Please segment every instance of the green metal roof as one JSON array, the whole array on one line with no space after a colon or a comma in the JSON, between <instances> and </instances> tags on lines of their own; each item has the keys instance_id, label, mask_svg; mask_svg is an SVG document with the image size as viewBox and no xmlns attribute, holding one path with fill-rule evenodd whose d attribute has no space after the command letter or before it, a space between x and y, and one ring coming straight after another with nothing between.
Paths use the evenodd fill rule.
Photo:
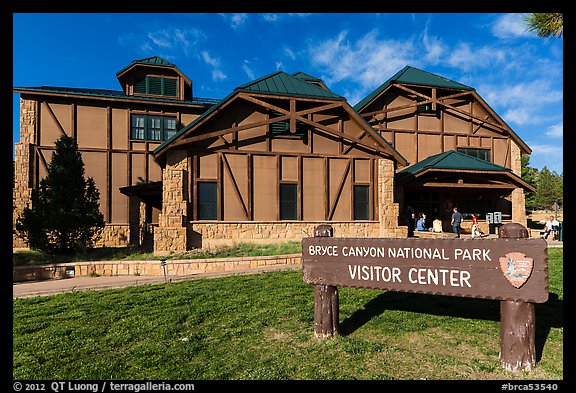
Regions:
<instances>
[{"instance_id":1,"label":"green metal roof","mask_svg":"<svg viewBox=\"0 0 576 393\"><path fill-rule=\"evenodd\" d=\"M38 87L14 87L14 90L22 92L31 92L65 94L89 97L97 97L123 99L127 99L137 101L158 102L164 103L187 104L203 104L214 105L216 104L221 100L215 99L195 97L191 100L162 99L153 97L130 96L126 95L123 91L102 89L82 88L59 87L49 86L42 86Z\"/></svg>"},{"instance_id":2,"label":"green metal roof","mask_svg":"<svg viewBox=\"0 0 576 393\"><path fill-rule=\"evenodd\" d=\"M264 76L253 81L236 88L235 91L241 91L267 93L274 94L328 99L345 100L345 98L332 92L315 85L308 83L304 80L281 71L274 73Z\"/></svg>"},{"instance_id":3,"label":"green metal roof","mask_svg":"<svg viewBox=\"0 0 576 393\"><path fill-rule=\"evenodd\" d=\"M464 154L455 150L449 150L449 151L431 156L423 160L418 162L411 166L400 171L399 174L410 175L415 175L425 170L432 169L472 170L479 171L512 172L510 168L491 163L481 159Z\"/></svg>"},{"instance_id":4,"label":"green metal roof","mask_svg":"<svg viewBox=\"0 0 576 393\"><path fill-rule=\"evenodd\" d=\"M151 57L141 59L135 60L134 60L127 66L122 69L115 74L118 75L122 73L127 69L135 64L153 65L169 67L174 68L176 68L176 65L158 56L155 56Z\"/></svg>"},{"instance_id":5,"label":"green metal roof","mask_svg":"<svg viewBox=\"0 0 576 393\"><path fill-rule=\"evenodd\" d=\"M291 74L295 77L306 81L323 82L320 78L314 77L308 74L301 72L297 72L293 74Z\"/></svg>"},{"instance_id":6,"label":"green metal roof","mask_svg":"<svg viewBox=\"0 0 576 393\"><path fill-rule=\"evenodd\" d=\"M389 87L393 82L400 83L445 88L450 88L464 90L475 90L474 88L428 72L416 68L411 66L406 66L381 85L371 93L355 105L354 108L357 112L362 109Z\"/></svg>"}]
</instances>

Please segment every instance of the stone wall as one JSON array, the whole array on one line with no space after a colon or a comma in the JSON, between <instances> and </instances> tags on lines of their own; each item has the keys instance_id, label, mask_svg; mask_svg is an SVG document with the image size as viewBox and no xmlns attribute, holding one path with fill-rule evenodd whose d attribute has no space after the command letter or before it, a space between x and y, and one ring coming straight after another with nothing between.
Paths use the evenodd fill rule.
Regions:
<instances>
[{"instance_id":1,"label":"stone wall","mask_svg":"<svg viewBox=\"0 0 576 393\"><path fill-rule=\"evenodd\" d=\"M187 216L187 152L179 150L172 150L166 153L166 165L162 172L163 185L162 196L162 211L158 218L159 224L154 233L154 252L158 254L167 253L171 251L186 251L189 247L188 241Z\"/></svg>"},{"instance_id":2,"label":"stone wall","mask_svg":"<svg viewBox=\"0 0 576 393\"><path fill-rule=\"evenodd\" d=\"M301 254L288 254L284 255L226 258L216 258L173 260L167 260L165 268L161 266L161 261L106 261L74 262L32 266L19 266L13 267L13 281L23 281L80 276L100 275L120 275L151 276L164 275L164 271L167 276L183 276L204 273L225 272L254 269L269 266L296 266L301 264Z\"/></svg>"},{"instance_id":3,"label":"stone wall","mask_svg":"<svg viewBox=\"0 0 576 393\"><path fill-rule=\"evenodd\" d=\"M121 225L107 224L103 229L100 234L100 238L95 242L95 247L124 247L129 245L130 232L129 225Z\"/></svg>"},{"instance_id":4,"label":"stone wall","mask_svg":"<svg viewBox=\"0 0 576 393\"><path fill-rule=\"evenodd\" d=\"M321 224L328 224L333 226L333 237L379 237L380 231L380 223L376 221L358 221L336 222L321 221L313 222L301 222L297 221L277 222L244 221L242 222L209 222L203 223L195 222L189 224L191 240L191 245L195 247L210 248L223 245L231 245L242 242L261 243L278 243L290 241L300 241L305 237L314 237L314 229Z\"/></svg>"},{"instance_id":5,"label":"stone wall","mask_svg":"<svg viewBox=\"0 0 576 393\"><path fill-rule=\"evenodd\" d=\"M23 248L28 246L24 240L17 236L14 230L16 221L19 218L26 207L30 207L32 187L31 189L31 161L33 146L36 136L37 115L36 110L37 102L34 100L29 100L20 98L20 141L15 144L15 158L14 177L13 200L13 248Z\"/></svg>"}]
</instances>

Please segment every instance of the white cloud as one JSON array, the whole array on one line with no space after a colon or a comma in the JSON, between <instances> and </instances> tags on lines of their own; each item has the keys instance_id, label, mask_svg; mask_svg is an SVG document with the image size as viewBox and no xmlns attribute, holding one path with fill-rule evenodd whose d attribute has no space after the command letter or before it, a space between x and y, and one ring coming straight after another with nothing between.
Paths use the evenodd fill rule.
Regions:
<instances>
[{"instance_id":1,"label":"white cloud","mask_svg":"<svg viewBox=\"0 0 576 393\"><path fill-rule=\"evenodd\" d=\"M562 138L563 136L563 122L559 123L551 126L546 130L545 135L556 138Z\"/></svg>"},{"instance_id":2,"label":"white cloud","mask_svg":"<svg viewBox=\"0 0 576 393\"><path fill-rule=\"evenodd\" d=\"M212 80L216 81L220 81L225 79L228 77L219 69L220 65L220 60L221 59L212 57L208 52L209 51L202 51L201 56L205 63L213 67L212 74Z\"/></svg>"},{"instance_id":3,"label":"white cloud","mask_svg":"<svg viewBox=\"0 0 576 393\"><path fill-rule=\"evenodd\" d=\"M246 74L250 79L250 80L254 80L255 78L254 72L252 70L248 65L249 61L245 60L243 66L242 64L242 68Z\"/></svg>"},{"instance_id":4,"label":"white cloud","mask_svg":"<svg viewBox=\"0 0 576 393\"><path fill-rule=\"evenodd\" d=\"M201 55L204 61L208 64L213 66L214 67L218 67L220 64L220 59L216 58L212 58L208 52L207 51L203 51L202 50Z\"/></svg>"},{"instance_id":5,"label":"white cloud","mask_svg":"<svg viewBox=\"0 0 576 393\"><path fill-rule=\"evenodd\" d=\"M495 20L491 27L491 31L494 36L498 38L510 38L525 37L534 35L527 30L527 26L524 20L526 14L518 13L508 13L500 16Z\"/></svg>"},{"instance_id":6,"label":"white cloud","mask_svg":"<svg viewBox=\"0 0 576 393\"><path fill-rule=\"evenodd\" d=\"M373 30L355 42L351 42L347 38L347 31L343 31L336 37L309 46L308 54L313 65L317 66L325 75L325 79L328 85L344 80L349 80L358 83L362 89L374 88L383 82L387 76L392 75L400 69L413 61L414 45L411 40L404 41L379 39L377 35L377 31Z\"/></svg>"},{"instance_id":7,"label":"white cloud","mask_svg":"<svg viewBox=\"0 0 576 393\"><path fill-rule=\"evenodd\" d=\"M133 33L126 34L118 38L119 43L124 46L128 46L136 43L143 52L150 54L155 54L159 52L165 53L165 56L169 56L175 59L181 52L186 56L193 54L199 43L205 40L206 36L201 30L193 28L184 28L171 27L146 33L143 37L134 35Z\"/></svg>"},{"instance_id":8,"label":"white cloud","mask_svg":"<svg viewBox=\"0 0 576 393\"><path fill-rule=\"evenodd\" d=\"M218 14L226 19L225 20L229 22L231 28L236 29L242 25L246 22L248 18L248 14L244 13L238 13L226 14L220 13L222 14Z\"/></svg>"},{"instance_id":9,"label":"white cloud","mask_svg":"<svg viewBox=\"0 0 576 393\"><path fill-rule=\"evenodd\" d=\"M499 64L503 64L507 62L508 56L506 51L500 47L490 46L485 46L474 48L468 43L461 42L456 45L456 47L448 52L450 53L446 60L449 66L465 71L470 71L476 69L484 69Z\"/></svg>"},{"instance_id":10,"label":"white cloud","mask_svg":"<svg viewBox=\"0 0 576 393\"><path fill-rule=\"evenodd\" d=\"M286 47L284 49L284 54L291 59L294 60L296 59L296 55L294 53L290 48Z\"/></svg>"},{"instance_id":11,"label":"white cloud","mask_svg":"<svg viewBox=\"0 0 576 393\"><path fill-rule=\"evenodd\" d=\"M559 174L563 172L563 146L548 144L544 144L528 143L532 150L532 153L530 157L530 166L541 169L545 166L551 171L553 171Z\"/></svg>"},{"instance_id":12,"label":"white cloud","mask_svg":"<svg viewBox=\"0 0 576 393\"><path fill-rule=\"evenodd\" d=\"M228 77L223 72L217 69L214 69L212 72L212 79L215 81L220 81L225 79Z\"/></svg>"},{"instance_id":13,"label":"white cloud","mask_svg":"<svg viewBox=\"0 0 576 393\"><path fill-rule=\"evenodd\" d=\"M268 22L276 22L279 18L278 14L264 13L262 16L263 19Z\"/></svg>"}]
</instances>

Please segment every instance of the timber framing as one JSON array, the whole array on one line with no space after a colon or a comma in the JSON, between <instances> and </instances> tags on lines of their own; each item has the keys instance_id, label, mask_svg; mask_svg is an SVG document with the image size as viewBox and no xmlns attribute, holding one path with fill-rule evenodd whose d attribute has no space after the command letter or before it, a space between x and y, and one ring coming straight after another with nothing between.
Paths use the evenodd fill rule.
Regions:
<instances>
[{"instance_id":1,"label":"timber framing","mask_svg":"<svg viewBox=\"0 0 576 393\"><path fill-rule=\"evenodd\" d=\"M414 100L414 103L387 108L383 108L366 112L360 110L360 114L364 118L377 130L386 130L392 131L392 128L383 127L376 123L383 119L389 119L396 112L416 108L421 105L432 104L432 110L436 111L437 107L442 107L447 113L464 118L470 121L471 127L475 127L471 133L474 134L482 127L489 129L505 137L509 137L520 146L523 154L531 154L531 150L526 144L474 90L459 91L439 97L437 93L440 88L434 87L423 87L431 92L429 94L422 93L423 86L398 83L391 83L389 87L384 90L377 96L364 106L364 108L368 107L380 97L391 92L395 89L408 94L414 97L420 97L422 101ZM486 110L495 121L488 121L489 116L481 117L473 114L472 111L465 111L448 102L457 98L465 98L473 102L477 102L482 108ZM393 129L399 132L406 131L400 129ZM443 90L449 91L450 89L444 88Z\"/></svg>"},{"instance_id":2,"label":"timber framing","mask_svg":"<svg viewBox=\"0 0 576 393\"><path fill-rule=\"evenodd\" d=\"M323 133L344 141L350 144L346 149L344 154L348 153L353 146L361 147L388 157L392 158L402 166L406 166L409 162L389 144L361 117L355 111L345 100L337 101L325 99L256 93L236 92L224 100L212 110L207 112L182 130L172 140L168 141L153 152L159 158L170 148L181 146L215 137L220 138L230 134L235 135L239 132L282 121L289 121L291 134L295 134L297 121L308 125L317 132ZM196 130L230 105L237 100L243 100L255 104L263 109L278 112L281 116L253 122L239 126L235 124L228 128L220 129L197 135ZM315 115L327 115L337 119L345 116L357 122L362 128L361 136L353 136L315 120ZM305 103L313 106L305 109L297 109L297 103ZM284 102L285 107L275 104L269 101Z\"/></svg>"}]
</instances>

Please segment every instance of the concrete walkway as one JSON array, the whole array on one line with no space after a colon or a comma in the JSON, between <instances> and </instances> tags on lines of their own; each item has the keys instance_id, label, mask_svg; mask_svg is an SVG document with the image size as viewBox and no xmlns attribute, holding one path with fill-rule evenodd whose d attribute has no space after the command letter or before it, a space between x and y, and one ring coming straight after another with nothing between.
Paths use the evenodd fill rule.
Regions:
<instances>
[{"instance_id":1,"label":"concrete walkway","mask_svg":"<svg viewBox=\"0 0 576 393\"><path fill-rule=\"evenodd\" d=\"M129 276L100 276L96 277L84 276L62 279L58 279L38 281L17 282L13 283L13 298L18 298L51 295L61 293L88 290L98 290L148 284L157 284L167 282L173 282L203 278L219 277L223 276L251 274L269 271L292 270L302 269L299 263L298 265L273 265L250 269L208 273L201 273L184 276ZM563 248L563 241L551 240L547 239L548 248ZM460 238L465 239L470 237L463 236ZM494 237L490 234L489 238Z\"/></svg>"},{"instance_id":2,"label":"concrete walkway","mask_svg":"<svg viewBox=\"0 0 576 393\"><path fill-rule=\"evenodd\" d=\"M291 270L301 269L301 265L274 265L242 270L234 270L221 272L205 273L200 273L186 276L182 275L176 276L136 276L132 275L116 276L100 276L96 277L84 276L60 279L52 279L37 281L13 282L13 298L19 298L52 295L60 293L73 292L89 290L99 290L149 284L156 284L204 278L251 274L270 271Z\"/></svg>"}]
</instances>

